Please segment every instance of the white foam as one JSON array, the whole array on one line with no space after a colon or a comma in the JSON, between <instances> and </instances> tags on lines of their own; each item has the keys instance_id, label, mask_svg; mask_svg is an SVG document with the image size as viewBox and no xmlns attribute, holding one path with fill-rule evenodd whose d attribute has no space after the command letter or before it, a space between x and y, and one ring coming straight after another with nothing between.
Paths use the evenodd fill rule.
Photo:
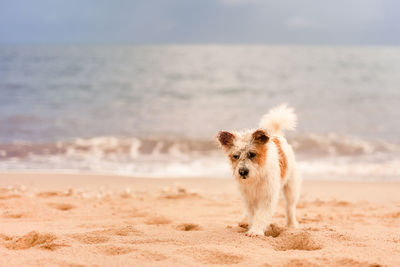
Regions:
<instances>
[{"instance_id":1,"label":"white foam","mask_svg":"<svg viewBox=\"0 0 400 267\"><path fill-rule=\"evenodd\" d=\"M5 145L3 150L10 153L10 157L2 157L0 163L0 170L62 170L109 173L148 177L232 177L229 162L224 155L212 142L191 140L167 140L107 137L102 136L86 139L77 139L72 142L56 142L57 150L46 144L30 144L26 147L12 147L8 152L9 147ZM399 147L397 144L373 143L356 138L342 137L334 134L323 136L309 134L304 136L296 136L290 140L294 146L304 178L331 179L400 179ZM49 147L51 151L46 152Z\"/></svg>"},{"instance_id":2,"label":"white foam","mask_svg":"<svg viewBox=\"0 0 400 267\"><path fill-rule=\"evenodd\" d=\"M78 154L70 154L66 159L65 155L45 156L31 156L29 160L23 160L12 158L0 162L0 170L6 171L13 170L40 170L57 171L62 170L92 172L95 173L113 173L121 175L127 175L143 177L192 177L229 178L232 176L229 163L223 156L218 157L174 158L165 157L155 158L153 156L141 157L135 160L131 159L123 159L116 157L93 157L93 154L87 154L83 157ZM400 180L400 161L396 159L388 160L379 162L375 161L356 161L351 158L331 158L325 159L299 160L298 164L302 172L304 179L364 180Z\"/></svg>"}]
</instances>

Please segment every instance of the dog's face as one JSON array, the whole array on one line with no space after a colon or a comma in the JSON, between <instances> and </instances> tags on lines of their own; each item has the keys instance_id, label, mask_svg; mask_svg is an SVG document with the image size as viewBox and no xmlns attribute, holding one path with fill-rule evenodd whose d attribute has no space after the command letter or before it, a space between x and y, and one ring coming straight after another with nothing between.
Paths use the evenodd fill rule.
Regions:
<instances>
[{"instance_id":1,"label":"dog's face","mask_svg":"<svg viewBox=\"0 0 400 267\"><path fill-rule=\"evenodd\" d=\"M266 157L266 143L268 142L269 138L264 130L259 129L254 131L249 131L241 133L234 133L223 131L219 132L217 138L219 142L224 149L227 155L230 160L234 176L241 182L251 182L257 179L254 179L258 177L264 169Z\"/></svg>"}]
</instances>

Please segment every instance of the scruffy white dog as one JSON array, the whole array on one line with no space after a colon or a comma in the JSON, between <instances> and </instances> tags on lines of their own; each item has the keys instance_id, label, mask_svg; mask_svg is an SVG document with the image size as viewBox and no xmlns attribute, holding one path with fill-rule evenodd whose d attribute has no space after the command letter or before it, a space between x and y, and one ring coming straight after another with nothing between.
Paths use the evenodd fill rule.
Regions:
<instances>
[{"instance_id":1,"label":"scruffy white dog","mask_svg":"<svg viewBox=\"0 0 400 267\"><path fill-rule=\"evenodd\" d=\"M264 235L264 232L269 224L278 202L280 189L282 188L286 202L286 214L287 224L290 228L298 225L295 214L296 204L299 198L301 183L301 177L296 164L294 153L291 146L287 142L283 134L282 129L293 130L296 125L297 118L292 108L288 108L285 104L269 110L269 113L263 116L257 130L248 130L241 132L231 132L223 131L219 132L217 138L230 160L234 175L236 179L245 204L245 212L243 220L238 224L242 226L247 224L249 229L246 233L247 236L252 236Z\"/></svg>"}]
</instances>

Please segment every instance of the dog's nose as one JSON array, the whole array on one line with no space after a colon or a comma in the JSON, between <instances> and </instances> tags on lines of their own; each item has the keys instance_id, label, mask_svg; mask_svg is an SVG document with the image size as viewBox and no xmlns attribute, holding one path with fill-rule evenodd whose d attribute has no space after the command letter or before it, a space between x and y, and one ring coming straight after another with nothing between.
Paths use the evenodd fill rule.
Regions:
<instances>
[{"instance_id":1,"label":"dog's nose","mask_svg":"<svg viewBox=\"0 0 400 267\"><path fill-rule=\"evenodd\" d=\"M239 171L240 176L245 179L246 176L248 175L249 171L247 168L240 168Z\"/></svg>"}]
</instances>

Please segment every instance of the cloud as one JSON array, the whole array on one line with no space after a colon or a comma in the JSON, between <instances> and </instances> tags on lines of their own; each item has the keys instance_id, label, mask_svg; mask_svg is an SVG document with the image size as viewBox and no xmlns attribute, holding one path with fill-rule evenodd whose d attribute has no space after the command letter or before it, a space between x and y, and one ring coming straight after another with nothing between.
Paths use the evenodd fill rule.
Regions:
<instances>
[{"instance_id":1,"label":"cloud","mask_svg":"<svg viewBox=\"0 0 400 267\"><path fill-rule=\"evenodd\" d=\"M307 17L301 16L295 16L286 20L285 25L288 29L306 29L312 27L312 22Z\"/></svg>"},{"instance_id":2,"label":"cloud","mask_svg":"<svg viewBox=\"0 0 400 267\"><path fill-rule=\"evenodd\" d=\"M0 0L0 43L257 43L362 44L371 44L384 43L396 45L400 44L400 20L398 13L400 1L396 0L340 0L332 1L310 0L202 0L198 1L176 0L119 0L115 1L101 0L71 0L67 1L53 0Z\"/></svg>"}]
</instances>

